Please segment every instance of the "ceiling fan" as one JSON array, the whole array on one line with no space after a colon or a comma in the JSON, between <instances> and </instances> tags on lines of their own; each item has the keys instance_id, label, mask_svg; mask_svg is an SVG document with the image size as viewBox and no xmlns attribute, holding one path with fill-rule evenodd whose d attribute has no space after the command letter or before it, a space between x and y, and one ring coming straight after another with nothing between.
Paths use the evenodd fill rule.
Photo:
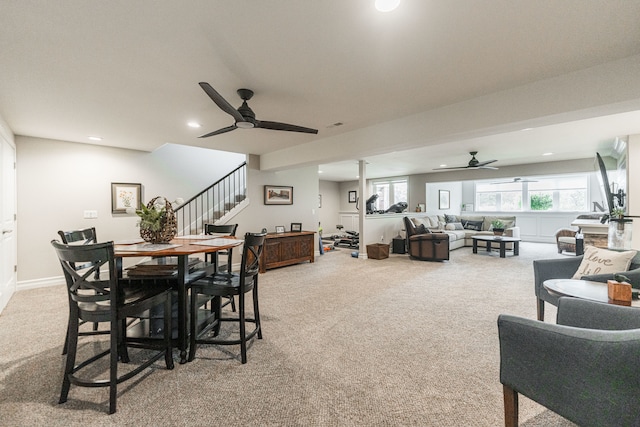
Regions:
<instances>
[{"instance_id":1,"label":"ceiling fan","mask_svg":"<svg viewBox=\"0 0 640 427\"><path fill-rule=\"evenodd\" d=\"M525 178L525 179L518 177L517 177L512 180L511 180L495 182L491 182L491 184L499 184L514 183L533 182L539 182L536 180L532 180Z\"/></svg>"},{"instance_id":2,"label":"ceiling fan","mask_svg":"<svg viewBox=\"0 0 640 427\"><path fill-rule=\"evenodd\" d=\"M234 124L206 134L199 137L204 138L228 132L240 128L244 129L257 128L284 131L318 134L318 130L284 123L268 121L260 121L255 118L255 114L247 104L247 101L251 99L254 93L251 89L238 89L237 92L243 102L237 110L217 92L212 86L205 82L198 83L202 88L220 109L232 116L235 120Z\"/></svg>"},{"instance_id":3,"label":"ceiling fan","mask_svg":"<svg viewBox=\"0 0 640 427\"><path fill-rule=\"evenodd\" d=\"M482 162L478 161L475 156L479 152L475 151L468 152L472 157L467 166L453 167L448 167L436 168L432 170L448 170L471 169L488 169L497 170L497 167L489 166L488 165L497 161L498 160L490 160Z\"/></svg>"}]
</instances>

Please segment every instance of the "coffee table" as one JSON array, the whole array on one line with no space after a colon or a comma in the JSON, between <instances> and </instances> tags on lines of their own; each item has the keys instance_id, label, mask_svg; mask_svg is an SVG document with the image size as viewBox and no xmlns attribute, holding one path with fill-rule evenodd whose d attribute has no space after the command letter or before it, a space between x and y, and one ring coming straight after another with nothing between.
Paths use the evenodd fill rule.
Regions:
<instances>
[{"instance_id":1,"label":"coffee table","mask_svg":"<svg viewBox=\"0 0 640 427\"><path fill-rule=\"evenodd\" d=\"M481 235L479 236L472 236L473 242L473 253L476 254L478 249L478 242L482 241L486 242L486 251L491 253L492 247L492 243L499 243L500 258L506 258L506 243L513 243L513 256L519 256L519 243L522 239L511 237L503 236Z\"/></svg>"},{"instance_id":2,"label":"coffee table","mask_svg":"<svg viewBox=\"0 0 640 427\"><path fill-rule=\"evenodd\" d=\"M543 282L543 286L551 293L560 296L566 296L579 298L604 303L609 303L608 294L608 288L607 283L583 280L569 279L551 279ZM632 300L631 306L640 307L640 300Z\"/></svg>"}]
</instances>

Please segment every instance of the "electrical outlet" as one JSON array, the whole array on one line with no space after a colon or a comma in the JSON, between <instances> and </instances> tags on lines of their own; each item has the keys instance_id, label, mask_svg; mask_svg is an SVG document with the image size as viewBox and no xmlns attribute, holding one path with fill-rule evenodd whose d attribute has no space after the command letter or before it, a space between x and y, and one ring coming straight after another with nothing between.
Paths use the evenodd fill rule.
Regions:
<instances>
[{"instance_id":1,"label":"electrical outlet","mask_svg":"<svg viewBox=\"0 0 640 427\"><path fill-rule=\"evenodd\" d=\"M87 219L94 219L98 218L98 211L96 210L85 210L84 213L84 218Z\"/></svg>"}]
</instances>

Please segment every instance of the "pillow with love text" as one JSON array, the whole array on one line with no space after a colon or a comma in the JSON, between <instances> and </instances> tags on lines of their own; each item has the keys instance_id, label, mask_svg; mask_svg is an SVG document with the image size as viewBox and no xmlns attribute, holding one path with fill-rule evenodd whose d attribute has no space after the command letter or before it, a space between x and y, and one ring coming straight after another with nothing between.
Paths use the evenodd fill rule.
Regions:
<instances>
[{"instance_id":1,"label":"pillow with love text","mask_svg":"<svg viewBox=\"0 0 640 427\"><path fill-rule=\"evenodd\" d=\"M619 252L591 246L587 246L584 252L584 256L578 269L571 279L581 279L584 275L605 274L612 274L627 271L632 260L637 252L632 250Z\"/></svg>"}]
</instances>

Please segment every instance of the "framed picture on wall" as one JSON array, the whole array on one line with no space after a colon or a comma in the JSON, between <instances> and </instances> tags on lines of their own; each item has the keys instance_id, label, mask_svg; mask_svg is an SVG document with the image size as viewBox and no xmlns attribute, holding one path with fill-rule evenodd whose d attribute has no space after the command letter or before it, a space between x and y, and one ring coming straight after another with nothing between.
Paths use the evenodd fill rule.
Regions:
<instances>
[{"instance_id":1,"label":"framed picture on wall","mask_svg":"<svg viewBox=\"0 0 640 427\"><path fill-rule=\"evenodd\" d=\"M300 223L291 223L291 229L290 227L291 232L301 232L302 230L302 224Z\"/></svg>"},{"instance_id":2,"label":"framed picture on wall","mask_svg":"<svg viewBox=\"0 0 640 427\"><path fill-rule=\"evenodd\" d=\"M348 194L348 202L351 203L356 203L357 199L357 192L355 191L349 191Z\"/></svg>"},{"instance_id":3,"label":"framed picture on wall","mask_svg":"<svg viewBox=\"0 0 640 427\"><path fill-rule=\"evenodd\" d=\"M293 204L293 186L282 186L264 185L264 205L289 205Z\"/></svg>"},{"instance_id":4,"label":"framed picture on wall","mask_svg":"<svg viewBox=\"0 0 640 427\"><path fill-rule=\"evenodd\" d=\"M439 190L439 209L442 210L450 209L450 192L447 190Z\"/></svg>"},{"instance_id":5,"label":"framed picture on wall","mask_svg":"<svg viewBox=\"0 0 640 427\"><path fill-rule=\"evenodd\" d=\"M277 226L276 225L275 230L277 234L285 233L285 227L283 226Z\"/></svg>"},{"instance_id":6,"label":"framed picture on wall","mask_svg":"<svg viewBox=\"0 0 640 427\"><path fill-rule=\"evenodd\" d=\"M141 202L141 184L137 183L111 183L112 213L127 213L127 209L139 209Z\"/></svg>"}]
</instances>

